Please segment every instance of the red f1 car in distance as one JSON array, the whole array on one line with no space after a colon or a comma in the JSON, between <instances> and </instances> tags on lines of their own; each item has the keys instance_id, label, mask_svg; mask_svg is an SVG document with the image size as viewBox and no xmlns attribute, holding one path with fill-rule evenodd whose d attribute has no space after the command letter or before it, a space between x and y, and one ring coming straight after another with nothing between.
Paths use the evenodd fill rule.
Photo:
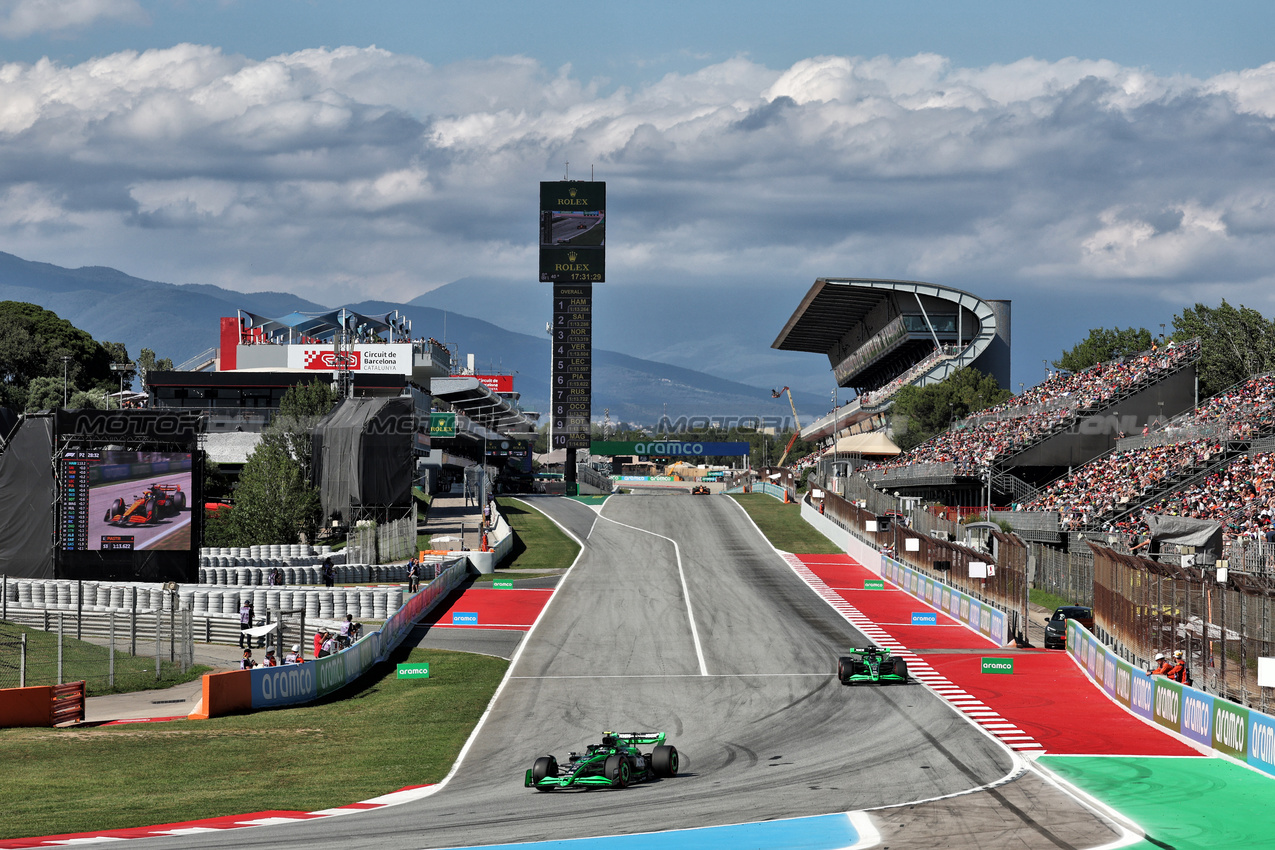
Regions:
<instances>
[{"instance_id":1,"label":"red f1 car in distance","mask_svg":"<svg viewBox=\"0 0 1275 850\"><path fill-rule=\"evenodd\" d=\"M155 524L166 518L176 516L186 508L186 495L177 484L156 484L148 488L139 496L135 496L132 502L127 505L123 499L116 499L107 511L104 520L110 524L119 526L144 525Z\"/></svg>"}]
</instances>

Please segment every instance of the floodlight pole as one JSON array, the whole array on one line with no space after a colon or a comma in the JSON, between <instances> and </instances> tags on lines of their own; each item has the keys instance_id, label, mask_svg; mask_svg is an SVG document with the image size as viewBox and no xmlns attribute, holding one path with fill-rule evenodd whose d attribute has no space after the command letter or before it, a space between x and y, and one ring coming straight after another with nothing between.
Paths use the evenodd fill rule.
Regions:
<instances>
[{"instance_id":1,"label":"floodlight pole","mask_svg":"<svg viewBox=\"0 0 1275 850\"><path fill-rule=\"evenodd\" d=\"M63 408L67 408L68 398L68 369L69 363L73 358L69 355L64 355L61 357L64 367L64 389Z\"/></svg>"},{"instance_id":2,"label":"floodlight pole","mask_svg":"<svg viewBox=\"0 0 1275 850\"><path fill-rule=\"evenodd\" d=\"M110 363L110 369L118 373L120 378L120 392L118 400L119 406L122 410L123 394L123 386L124 374L134 368L135 364L128 362L122 362L120 363Z\"/></svg>"}]
</instances>

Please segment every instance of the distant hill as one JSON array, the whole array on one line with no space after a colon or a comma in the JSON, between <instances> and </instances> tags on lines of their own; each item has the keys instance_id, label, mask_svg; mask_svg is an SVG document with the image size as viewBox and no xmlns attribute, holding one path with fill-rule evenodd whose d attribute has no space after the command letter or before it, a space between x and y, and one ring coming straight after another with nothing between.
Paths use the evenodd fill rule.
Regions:
<instances>
[{"instance_id":1,"label":"distant hill","mask_svg":"<svg viewBox=\"0 0 1275 850\"><path fill-rule=\"evenodd\" d=\"M26 301L49 309L101 340L124 342L133 356L145 346L179 364L217 344L218 319L241 309L267 316L280 316L294 311L317 312L332 309L288 293L241 293L209 285L163 283L139 279L106 267L73 269L28 261L0 251L0 300ZM608 319L594 317L593 416L599 419L607 408L613 421L654 425L660 418L738 416L790 417L786 398L772 399L769 388L752 386L691 369L619 353L597 346L608 336ZM370 300L347 306L362 313L382 313L397 309L412 320L414 333L456 343L460 356L474 352L478 372L497 371L513 374L525 409L548 411L549 340L546 336L509 330L458 309L421 306L428 294L407 304ZM500 296L501 289L484 290L481 281L469 281L466 310L526 327L528 320L521 300ZM803 418L827 411L829 401L820 394L793 392ZM452 289L447 300L460 297L461 289Z\"/></svg>"}]
</instances>

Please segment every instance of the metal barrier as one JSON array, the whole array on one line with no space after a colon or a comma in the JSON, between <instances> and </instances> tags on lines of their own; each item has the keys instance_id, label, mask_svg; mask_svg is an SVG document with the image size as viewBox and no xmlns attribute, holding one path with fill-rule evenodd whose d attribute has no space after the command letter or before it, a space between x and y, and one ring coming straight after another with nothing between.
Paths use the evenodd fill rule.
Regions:
<instances>
[{"instance_id":1,"label":"metal barrier","mask_svg":"<svg viewBox=\"0 0 1275 850\"><path fill-rule=\"evenodd\" d=\"M17 660L5 653L0 659L0 687L63 684L69 676L87 681L90 693L110 692L127 680L134 686L145 686L169 675L184 674L193 664L194 619L189 611L68 611L25 609L9 606L7 617L9 630L33 629L58 636L56 642L42 651L26 639ZM234 632L238 632L238 618L234 622Z\"/></svg>"},{"instance_id":2,"label":"metal barrier","mask_svg":"<svg viewBox=\"0 0 1275 850\"><path fill-rule=\"evenodd\" d=\"M51 718L53 725L69 722L82 722L85 718L85 680L55 686L52 691L52 697Z\"/></svg>"},{"instance_id":3,"label":"metal barrier","mask_svg":"<svg viewBox=\"0 0 1275 850\"><path fill-rule=\"evenodd\" d=\"M1090 543L1094 556L1094 616L1097 635L1120 656L1136 664L1145 664L1154 653L1183 649L1198 687L1241 704L1267 712L1275 701L1275 689L1257 685L1257 659L1275 654L1271 623L1275 615L1275 582L1270 574L1252 575L1232 567L1221 578L1214 569L1149 560Z\"/></svg>"},{"instance_id":4,"label":"metal barrier","mask_svg":"<svg viewBox=\"0 0 1275 850\"><path fill-rule=\"evenodd\" d=\"M345 550L347 563L376 564L405 560L413 556L417 550L417 505L413 502L409 515L400 519L372 525L357 526L349 531Z\"/></svg>"},{"instance_id":5,"label":"metal barrier","mask_svg":"<svg viewBox=\"0 0 1275 850\"><path fill-rule=\"evenodd\" d=\"M1025 631L1028 600L1028 553L1026 545L1015 537L995 531L989 533L990 551L980 551L957 542L937 539L896 519L890 522L886 530L870 531L868 523L874 523L889 510L896 510L893 498L886 503L887 510L872 510L828 492L821 501L820 513L875 549L889 553L894 559L927 578L958 589L972 598L997 608L1009 616L1008 630L1011 635ZM991 567L986 578L971 574L971 564L983 564Z\"/></svg>"}]
</instances>

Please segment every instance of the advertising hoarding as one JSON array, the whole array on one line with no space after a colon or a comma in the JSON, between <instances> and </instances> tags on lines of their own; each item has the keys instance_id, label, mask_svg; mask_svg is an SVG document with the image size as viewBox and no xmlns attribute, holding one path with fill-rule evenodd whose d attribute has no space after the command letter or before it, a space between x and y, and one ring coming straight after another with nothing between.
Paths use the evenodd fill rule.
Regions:
<instances>
[{"instance_id":1,"label":"advertising hoarding","mask_svg":"<svg viewBox=\"0 0 1275 850\"><path fill-rule=\"evenodd\" d=\"M511 393L514 391L512 375L453 375L450 377L471 377L476 379L494 393Z\"/></svg>"},{"instance_id":2,"label":"advertising hoarding","mask_svg":"<svg viewBox=\"0 0 1275 850\"><path fill-rule=\"evenodd\" d=\"M349 354L349 368L351 372L411 375L413 359L411 344L356 344ZM338 355L331 345L289 345L287 353L287 368L311 371L336 371L340 366Z\"/></svg>"},{"instance_id":3,"label":"advertising hoarding","mask_svg":"<svg viewBox=\"0 0 1275 850\"><path fill-rule=\"evenodd\" d=\"M554 283L595 283L605 281L606 182L580 181L560 181L540 183L540 221L539 234L540 256L540 281Z\"/></svg>"},{"instance_id":4,"label":"advertising hoarding","mask_svg":"<svg viewBox=\"0 0 1275 850\"><path fill-rule=\"evenodd\" d=\"M596 441L589 444L590 454L602 456L703 456L747 456L750 445L746 442L702 442L691 440L616 441Z\"/></svg>"}]
</instances>

